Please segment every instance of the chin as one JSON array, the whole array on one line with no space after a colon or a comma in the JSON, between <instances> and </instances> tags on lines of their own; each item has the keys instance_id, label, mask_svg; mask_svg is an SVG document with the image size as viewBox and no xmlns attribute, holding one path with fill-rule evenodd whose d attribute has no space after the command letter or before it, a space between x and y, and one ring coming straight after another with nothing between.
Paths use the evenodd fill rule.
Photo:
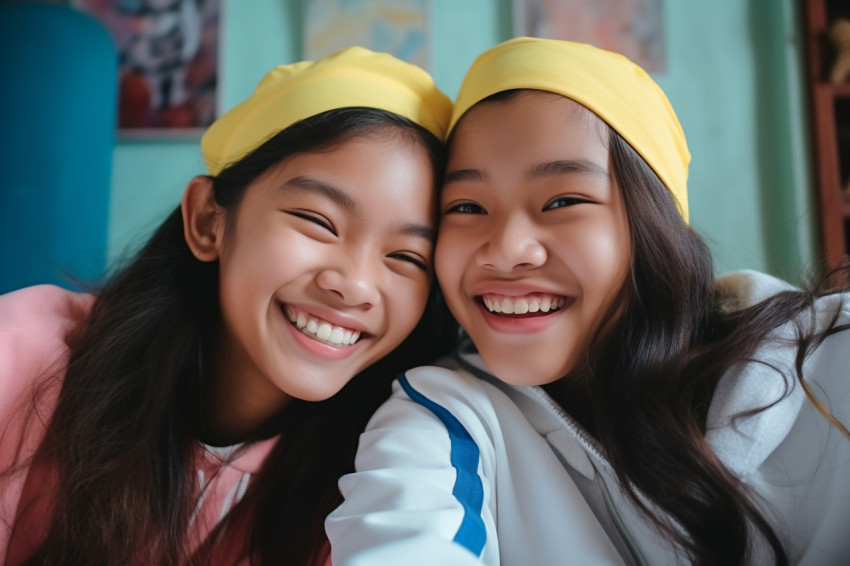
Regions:
<instances>
[{"instance_id":1,"label":"chin","mask_svg":"<svg viewBox=\"0 0 850 566\"><path fill-rule=\"evenodd\" d=\"M515 361L494 361L491 365L485 357L484 362L496 378L506 383L517 386L537 386L547 384L558 380L565 374L560 371L556 371L551 368L537 368L527 365L517 365Z\"/></svg>"},{"instance_id":2,"label":"chin","mask_svg":"<svg viewBox=\"0 0 850 566\"><path fill-rule=\"evenodd\" d=\"M342 383L335 382L329 383L319 378L312 384L305 384L306 386L287 392L290 397L308 402L319 402L324 401L334 396L342 389L346 382Z\"/></svg>"},{"instance_id":3,"label":"chin","mask_svg":"<svg viewBox=\"0 0 850 566\"><path fill-rule=\"evenodd\" d=\"M535 376L538 374L526 368L517 367L514 363L497 363L487 364L495 377L504 382L513 385L521 386L528 385L536 385L538 381Z\"/></svg>"}]
</instances>

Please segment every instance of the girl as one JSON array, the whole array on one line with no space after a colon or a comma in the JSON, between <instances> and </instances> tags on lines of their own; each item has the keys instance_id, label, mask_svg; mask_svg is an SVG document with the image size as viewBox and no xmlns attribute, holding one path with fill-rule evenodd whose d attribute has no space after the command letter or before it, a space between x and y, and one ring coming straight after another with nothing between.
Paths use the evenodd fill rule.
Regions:
<instances>
[{"instance_id":1,"label":"girl","mask_svg":"<svg viewBox=\"0 0 850 566\"><path fill-rule=\"evenodd\" d=\"M431 318L421 320L429 296L438 171L442 171L441 142L452 106L423 70L384 54L353 47L317 61L278 66L264 77L251 97L214 122L200 143L210 173L189 182L180 207L170 215L135 259L107 281L96 297L44 286L25 289L0 297L0 554L7 564L321 564L328 558L322 520L341 501L336 478L352 467L358 433L390 388L386 377L413 360L425 361L439 351Z\"/></svg>"},{"instance_id":2,"label":"girl","mask_svg":"<svg viewBox=\"0 0 850 566\"><path fill-rule=\"evenodd\" d=\"M483 53L468 71L454 110L435 267L447 304L473 343L452 362L406 372L361 439L355 473L340 480L345 502L326 522L336 564L416 564L426 544L439 558L429 563L699 565L778 564L837 565L850 560L850 436L842 424L850 420L850 299L845 278L840 291L800 291L766 275L745 271L713 280L709 250L687 224L686 178L689 156L682 130L665 96L647 74L624 57L583 44L519 37Z\"/></svg>"}]
</instances>

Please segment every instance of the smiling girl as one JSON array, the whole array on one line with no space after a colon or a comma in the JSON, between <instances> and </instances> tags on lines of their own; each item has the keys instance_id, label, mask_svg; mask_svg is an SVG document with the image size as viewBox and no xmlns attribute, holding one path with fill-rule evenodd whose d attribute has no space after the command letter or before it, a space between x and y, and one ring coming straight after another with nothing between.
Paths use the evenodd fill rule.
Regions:
<instances>
[{"instance_id":1,"label":"smiling girl","mask_svg":"<svg viewBox=\"0 0 850 566\"><path fill-rule=\"evenodd\" d=\"M336 479L352 467L357 438L370 414L389 393L388 379L408 363L424 363L440 351L437 315L423 317L431 291L438 180L443 164L443 140L451 105L423 70L384 54L351 47L319 61L279 66L266 75L250 98L221 117L206 132L200 145L209 173L189 182L181 203L128 265L117 271L95 295L73 293L49 285L27 288L0 297L0 556L6 564L323 564L330 554L321 523L341 500Z\"/></svg>"},{"instance_id":2,"label":"smiling girl","mask_svg":"<svg viewBox=\"0 0 850 566\"><path fill-rule=\"evenodd\" d=\"M435 266L448 306L471 340L455 359L405 372L390 399L375 415L361 439L355 472L339 483L346 501L326 522L336 564L595 564L661 565L842 564L850 557L850 436L844 424L850 421L850 298L846 277L837 289L801 291L762 273L741 272L714 279L709 249L688 225L687 172L690 157L680 125L663 93L645 72L621 56L588 45L518 37L481 54L469 71L459 93L452 121Z\"/></svg>"}]
</instances>

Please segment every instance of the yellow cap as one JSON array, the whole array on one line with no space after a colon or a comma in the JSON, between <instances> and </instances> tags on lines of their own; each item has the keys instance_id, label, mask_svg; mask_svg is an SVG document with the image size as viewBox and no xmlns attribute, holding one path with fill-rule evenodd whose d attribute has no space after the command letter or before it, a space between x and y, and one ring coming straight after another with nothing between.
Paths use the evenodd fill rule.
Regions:
<instances>
[{"instance_id":1,"label":"yellow cap","mask_svg":"<svg viewBox=\"0 0 850 566\"><path fill-rule=\"evenodd\" d=\"M474 62L467 73L459 92L449 128L451 132L461 116L476 103L493 94L511 89L533 89L553 92L575 100L595 113L623 137L644 159L660 178L673 196L684 219L688 221L687 180L690 155L681 126L665 94L644 70L622 55L580 43L549 39L520 37L502 43L482 53Z\"/></svg>"},{"instance_id":2,"label":"yellow cap","mask_svg":"<svg viewBox=\"0 0 850 566\"><path fill-rule=\"evenodd\" d=\"M209 174L216 175L229 164L239 160L282 130L299 121L329 110L350 107L365 107L382 109L404 117L425 128L442 140L446 137L452 102L437 88L429 74L417 66L400 60L386 53L373 52L361 47L348 47L316 61L304 61L275 67L263 77L251 96L216 120L202 136L201 149Z\"/></svg>"}]
</instances>

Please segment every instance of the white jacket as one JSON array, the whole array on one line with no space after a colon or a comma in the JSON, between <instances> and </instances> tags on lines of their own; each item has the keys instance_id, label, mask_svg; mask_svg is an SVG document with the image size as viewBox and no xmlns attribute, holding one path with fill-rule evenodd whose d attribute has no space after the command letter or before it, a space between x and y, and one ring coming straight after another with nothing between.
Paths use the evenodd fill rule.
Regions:
<instances>
[{"instance_id":1,"label":"white jacket","mask_svg":"<svg viewBox=\"0 0 850 566\"><path fill-rule=\"evenodd\" d=\"M395 383L393 396L378 410L361 438L355 471L339 481L345 501L326 521L334 566L495 565L647 565L687 564L687 558L658 533L624 493L596 441L556 405L540 387L511 387L488 375L478 355L462 354L460 360L408 371ZM761 347L755 357L780 368L791 378L788 382L765 364L751 363L725 374L718 385L709 411L707 439L725 465L744 481L782 539L792 564L819 566L850 564L850 441L816 411L794 379L793 325L789 323L776 331ZM818 397L846 425L850 425L850 330L829 337L806 361L803 374ZM773 278L752 272L740 272L718 280L733 309L754 304L788 286ZM821 298L817 306L817 323L823 328L837 312L839 324L850 324L850 296ZM752 564L771 564L771 555L764 545L756 542ZM759 414L732 422L732 417L749 408L764 407L782 399Z\"/></svg>"}]
</instances>

